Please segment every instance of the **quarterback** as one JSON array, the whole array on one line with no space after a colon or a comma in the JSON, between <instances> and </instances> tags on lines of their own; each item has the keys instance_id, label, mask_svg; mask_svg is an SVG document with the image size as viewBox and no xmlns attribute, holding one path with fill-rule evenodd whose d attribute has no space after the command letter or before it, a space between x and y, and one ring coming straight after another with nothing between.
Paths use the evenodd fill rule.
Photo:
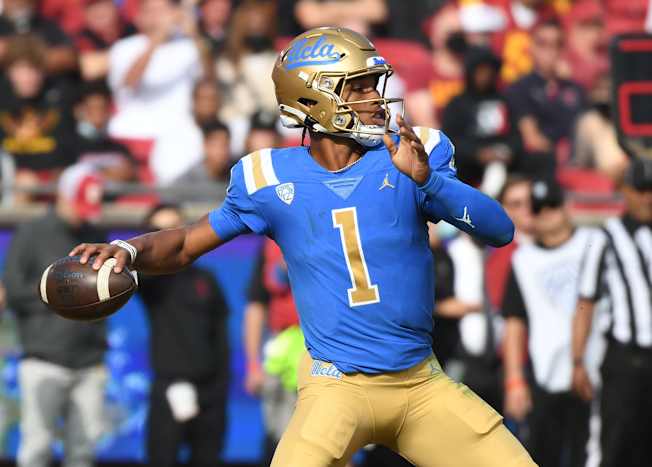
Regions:
<instances>
[{"instance_id":1,"label":"quarterback","mask_svg":"<svg viewBox=\"0 0 652 467\"><path fill-rule=\"evenodd\" d=\"M445 375L431 350L432 313L434 305L432 257L428 245L426 222L445 221L493 246L502 246L512 241L513 224L497 202L457 180L453 158L454 146L445 135L434 129L409 127L401 115L396 116L397 130L391 130L389 105L399 100L385 98L383 84L393 71L367 38L343 28L317 28L299 35L279 55L272 74L283 124L303 128L310 133L310 146L260 150L244 157L233 169L225 203L194 224L106 244L82 244L70 252L86 263L93 254L95 268L114 256L118 273L127 264L144 273L170 273L185 267L202 254L243 233L253 232L271 237L282 248L308 351L298 373L299 394L295 412L274 456L272 467L321 467L345 465L354 452L369 443L386 445L420 467L508 467L535 465L525 450L503 425L501 416L468 389Z\"/></svg>"}]
</instances>

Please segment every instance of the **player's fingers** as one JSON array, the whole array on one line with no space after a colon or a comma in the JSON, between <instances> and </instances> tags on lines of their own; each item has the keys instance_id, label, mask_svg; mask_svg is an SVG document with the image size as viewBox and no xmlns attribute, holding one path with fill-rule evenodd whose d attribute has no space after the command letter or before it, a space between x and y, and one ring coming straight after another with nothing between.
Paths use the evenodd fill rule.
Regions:
<instances>
[{"instance_id":1,"label":"player's fingers","mask_svg":"<svg viewBox=\"0 0 652 467\"><path fill-rule=\"evenodd\" d=\"M80 262L82 264L86 264L89 259L97 250L97 245L91 244L87 245L85 245L85 247L79 252L81 253Z\"/></svg>"},{"instance_id":2,"label":"player's fingers","mask_svg":"<svg viewBox=\"0 0 652 467\"><path fill-rule=\"evenodd\" d=\"M383 137L383 139L384 143L391 155L393 155L396 153L397 149L395 144L391 137L387 134L386 133Z\"/></svg>"},{"instance_id":3,"label":"player's fingers","mask_svg":"<svg viewBox=\"0 0 652 467\"><path fill-rule=\"evenodd\" d=\"M78 245L72 249L68 255L69 256L75 256L77 255L87 247L87 244L83 243L79 245Z\"/></svg>"},{"instance_id":4,"label":"player's fingers","mask_svg":"<svg viewBox=\"0 0 652 467\"><path fill-rule=\"evenodd\" d=\"M417 135L408 127L401 127L399 131L400 137L412 142L420 142L420 141Z\"/></svg>"},{"instance_id":5,"label":"player's fingers","mask_svg":"<svg viewBox=\"0 0 652 467\"><path fill-rule=\"evenodd\" d=\"M411 141L410 143L411 147L415 150L421 159L427 159L427 154L425 153L425 149L422 143L418 141Z\"/></svg>"},{"instance_id":6,"label":"player's fingers","mask_svg":"<svg viewBox=\"0 0 652 467\"><path fill-rule=\"evenodd\" d=\"M96 256L92 266L94 270L99 270L106 260L112 257L112 252L110 248L104 248L102 249L98 249L98 255Z\"/></svg>"}]
</instances>

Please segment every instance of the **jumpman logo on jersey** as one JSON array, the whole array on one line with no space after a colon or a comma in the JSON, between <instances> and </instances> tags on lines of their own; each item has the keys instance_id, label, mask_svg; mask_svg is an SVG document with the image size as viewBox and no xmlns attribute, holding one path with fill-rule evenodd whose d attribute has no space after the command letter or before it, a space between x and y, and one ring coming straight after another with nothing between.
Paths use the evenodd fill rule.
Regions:
<instances>
[{"instance_id":1,"label":"jumpman logo on jersey","mask_svg":"<svg viewBox=\"0 0 652 467\"><path fill-rule=\"evenodd\" d=\"M458 218L456 217L455 219L460 221L468 225L472 228L475 228L468 212L468 207L466 206L465 205L462 217Z\"/></svg>"},{"instance_id":2,"label":"jumpman logo on jersey","mask_svg":"<svg viewBox=\"0 0 652 467\"><path fill-rule=\"evenodd\" d=\"M389 179L389 175L387 172L380 187L379 186L379 191L385 188L395 188L395 186L390 183Z\"/></svg>"}]
</instances>

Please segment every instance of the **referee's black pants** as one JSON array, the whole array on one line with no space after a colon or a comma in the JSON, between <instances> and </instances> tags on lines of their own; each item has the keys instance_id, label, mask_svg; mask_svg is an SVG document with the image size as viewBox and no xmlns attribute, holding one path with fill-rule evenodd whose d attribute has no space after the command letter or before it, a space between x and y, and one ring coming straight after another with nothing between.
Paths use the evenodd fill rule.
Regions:
<instances>
[{"instance_id":1,"label":"referee's black pants","mask_svg":"<svg viewBox=\"0 0 652 467\"><path fill-rule=\"evenodd\" d=\"M571 392L551 393L533 385L532 392L533 409L527 420L529 431L525 444L534 460L541 467L585 467L589 432L590 404L582 400Z\"/></svg>"},{"instance_id":2,"label":"referee's black pants","mask_svg":"<svg viewBox=\"0 0 652 467\"><path fill-rule=\"evenodd\" d=\"M224 383L213 379L199 383L194 382L197 392L199 407L199 414L188 422L180 423L174 419L166 394L167 388L175 381L158 378L154 378L150 394L150 404L147 425L147 448L148 464L152 467L171 467L176 465L179 449L185 443L190 449L190 465L194 467L219 467L219 454L222 448L225 430L226 396L226 391Z\"/></svg>"},{"instance_id":3,"label":"referee's black pants","mask_svg":"<svg viewBox=\"0 0 652 467\"><path fill-rule=\"evenodd\" d=\"M609 343L602 367L601 424L601 440L602 460L601 467L649 467L652 463L652 351L627 347L612 340Z\"/></svg>"}]
</instances>

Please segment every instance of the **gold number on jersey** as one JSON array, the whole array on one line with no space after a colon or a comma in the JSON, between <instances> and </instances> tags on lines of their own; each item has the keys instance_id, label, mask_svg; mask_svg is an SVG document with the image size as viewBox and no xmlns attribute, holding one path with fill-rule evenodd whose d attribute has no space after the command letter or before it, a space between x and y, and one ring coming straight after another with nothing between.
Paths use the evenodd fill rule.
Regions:
<instances>
[{"instance_id":1,"label":"gold number on jersey","mask_svg":"<svg viewBox=\"0 0 652 467\"><path fill-rule=\"evenodd\" d=\"M380 302L378 286L371 283L362 247L358 226L357 215L357 211L355 207L350 208L336 209L332 210L333 227L340 230L340 236L345 259L353 287L348 290L348 297L350 306L358 306Z\"/></svg>"}]
</instances>

